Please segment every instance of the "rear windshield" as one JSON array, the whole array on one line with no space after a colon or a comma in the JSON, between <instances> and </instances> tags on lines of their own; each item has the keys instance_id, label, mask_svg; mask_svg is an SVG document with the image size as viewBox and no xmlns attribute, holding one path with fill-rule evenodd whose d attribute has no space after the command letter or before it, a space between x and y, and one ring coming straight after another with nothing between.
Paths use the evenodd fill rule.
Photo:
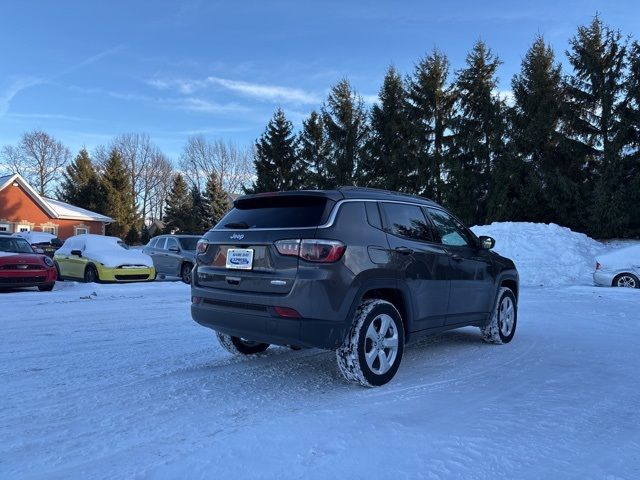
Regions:
<instances>
[{"instance_id":1,"label":"rear windshield","mask_svg":"<svg viewBox=\"0 0 640 480\"><path fill-rule=\"evenodd\" d=\"M320 225L324 222L334 202L328 198L320 197L286 196L252 198L237 202L235 208L224 217L216 228L237 229L268 228L297 228L312 227Z\"/></svg>"}]
</instances>

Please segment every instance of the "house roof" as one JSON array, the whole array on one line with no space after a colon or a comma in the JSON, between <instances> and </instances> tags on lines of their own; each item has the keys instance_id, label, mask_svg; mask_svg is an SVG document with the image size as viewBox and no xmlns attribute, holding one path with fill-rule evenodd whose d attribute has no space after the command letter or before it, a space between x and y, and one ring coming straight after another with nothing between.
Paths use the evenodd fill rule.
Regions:
<instances>
[{"instance_id":1,"label":"house roof","mask_svg":"<svg viewBox=\"0 0 640 480\"><path fill-rule=\"evenodd\" d=\"M12 183L17 182L28 194L51 218L60 219L97 221L101 222L110 223L114 220L107 216L78 207L69 204L58 200L47 198L40 195L31 187L21 175L17 174L0 176L0 191Z\"/></svg>"}]
</instances>

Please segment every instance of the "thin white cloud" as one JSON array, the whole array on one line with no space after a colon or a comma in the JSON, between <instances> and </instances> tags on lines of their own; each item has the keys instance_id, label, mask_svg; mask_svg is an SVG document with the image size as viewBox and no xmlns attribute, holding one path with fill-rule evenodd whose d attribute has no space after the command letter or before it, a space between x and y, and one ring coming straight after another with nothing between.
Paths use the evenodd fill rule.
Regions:
<instances>
[{"instance_id":1,"label":"thin white cloud","mask_svg":"<svg viewBox=\"0 0 640 480\"><path fill-rule=\"evenodd\" d=\"M147 84L159 90L175 90L180 93L186 95L190 95L197 91L213 86L217 86L241 95L257 99L262 101L290 103L297 104L315 104L321 101L320 97L316 94L303 89L297 88L255 83L212 76L210 76L203 80L193 79L162 79L156 78L146 81Z\"/></svg>"},{"instance_id":2,"label":"thin white cloud","mask_svg":"<svg viewBox=\"0 0 640 480\"><path fill-rule=\"evenodd\" d=\"M379 96L376 94L365 94L361 96L364 102L371 105L376 103L379 102Z\"/></svg>"},{"instance_id":3,"label":"thin white cloud","mask_svg":"<svg viewBox=\"0 0 640 480\"><path fill-rule=\"evenodd\" d=\"M78 70L96 62L107 56L114 54L123 48L123 44L113 48L105 50L89 57L74 65L45 78L31 77L25 77L19 78L12 83L4 92L0 93L0 118L4 116L7 112L13 99L22 91L30 87L41 84L45 84L65 75Z\"/></svg>"},{"instance_id":4,"label":"thin white cloud","mask_svg":"<svg viewBox=\"0 0 640 480\"><path fill-rule=\"evenodd\" d=\"M503 90L501 91L495 91L494 93L503 101L509 106L513 106L515 103L515 98L512 90Z\"/></svg>"},{"instance_id":5,"label":"thin white cloud","mask_svg":"<svg viewBox=\"0 0 640 480\"><path fill-rule=\"evenodd\" d=\"M281 101L291 103L311 104L321 102L316 94L298 88L294 88L253 83L242 81L232 80L216 77L208 77L207 81L232 91L262 100L273 101Z\"/></svg>"},{"instance_id":6,"label":"thin white cloud","mask_svg":"<svg viewBox=\"0 0 640 480\"><path fill-rule=\"evenodd\" d=\"M44 83L43 79L32 77L23 77L25 78L20 78L14 81L4 92L0 93L0 118L4 116L7 112L13 99L22 91L32 86Z\"/></svg>"}]
</instances>

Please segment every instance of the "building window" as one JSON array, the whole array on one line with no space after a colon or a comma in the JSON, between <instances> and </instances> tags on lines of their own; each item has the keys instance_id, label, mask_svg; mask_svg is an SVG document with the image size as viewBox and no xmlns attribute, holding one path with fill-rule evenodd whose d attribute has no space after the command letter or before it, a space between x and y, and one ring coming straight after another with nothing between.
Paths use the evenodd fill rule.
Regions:
<instances>
[{"instance_id":1,"label":"building window","mask_svg":"<svg viewBox=\"0 0 640 480\"><path fill-rule=\"evenodd\" d=\"M42 227L42 231L46 233L49 233L53 235L57 235L57 227L54 225L43 225Z\"/></svg>"},{"instance_id":2,"label":"building window","mask_svg":"<svg viewBox=\"0 0 640 480\"><path fill-rule=\"evenodd\" d=\"M20 224L16 226L16 231L17 233L24 232L30 232L31 230L31 225L21 224Z\"/></svg>"},{"instance_id":3,"label":"building window","mask_svg":"<svg viewBox=\"0 0 640 480\"><path fill-rule=\"evenodd\" d=\"M75 227L75 235L79 235L88 234L88 229L84 227Z\"/></svg>"},{"instance_id":4,"label":"building window","mask_svg":"<svg viewBox=\"0 0 640 480\"><path fill-rule=\"evenodd\" d=\"M9 232L11 231L10 226L9 224L4 223L0 223L0 232Z\"/></svg>"}]
</instances>

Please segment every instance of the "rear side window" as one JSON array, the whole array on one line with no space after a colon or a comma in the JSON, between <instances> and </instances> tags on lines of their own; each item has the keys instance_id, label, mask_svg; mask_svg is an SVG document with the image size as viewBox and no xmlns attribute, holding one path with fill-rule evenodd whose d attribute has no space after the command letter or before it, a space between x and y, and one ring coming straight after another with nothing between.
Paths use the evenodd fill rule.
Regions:
<instances>
[{"instance_id":1,"label":"rear side window","mask_svg":"<svg viewBox=\"0 0 640 480\"><path fill-rule=\"evenodd\" d=\"M421 208L414 205L391 203L380 203L385 223L385 230L389 233L397 236L420 241L433 241L430 225L427 221Z\"/></svg>"},{"instance_id":2,"label":"rear side window","mask_svg":"<svg viewBox=\"0 0 640 480\"><path fill-rule=\"evenodd\" d=\"M228 213L215 228L238 229L267 228L295 228L314 227L323 224L334 204L332 200L322 197L284 196L256 197L236 202L235 208Z\"/></svg>"},{"instance_id":3,"label":"rear side window","mask_svg":"<svg viewBox=\"0 0 640 480\"><path fill-rule=\"evenodd\" d=\"M165 247L166 238L164 237L157 239L157 242L155 246L156 249L164 249Z\"/></svg>"},{"instance_id":4,"label":"rear side window","mask_svg":"<svg viewBox=\"0 0 640 480\"><path fill-rule=\"evenodd\" d=\"M460 222L454 217L441 210L427 207L427 211L433 222L442 243L442 244L450 246L468 246L473 244L473 239L462 223Z\"/></svg>"}]
</instances>

